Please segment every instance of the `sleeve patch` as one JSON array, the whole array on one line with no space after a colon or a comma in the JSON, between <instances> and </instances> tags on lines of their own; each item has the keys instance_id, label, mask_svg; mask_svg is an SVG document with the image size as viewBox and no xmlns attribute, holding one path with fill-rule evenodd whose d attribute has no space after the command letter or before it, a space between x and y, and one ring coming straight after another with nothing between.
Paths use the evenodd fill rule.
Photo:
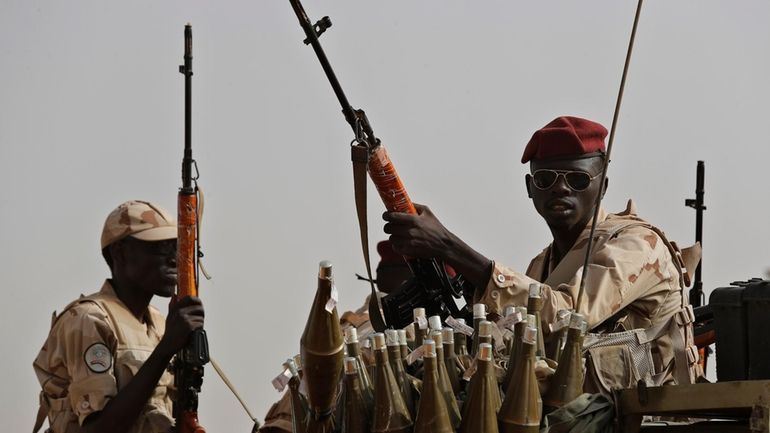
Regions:
<instances>
[{"instance_id":1,"label":"sleeve patch","mask_svg":"<svg viewBox=\"0 0 770 433\"><path fill-rule=\"evenodd\" d=\"M87 367L92 371L96 373L103 373L109 370L112 366L112 356L110 351L104 343L94 343L84 352L84 360Z\"/></svg>"}]
</instances>

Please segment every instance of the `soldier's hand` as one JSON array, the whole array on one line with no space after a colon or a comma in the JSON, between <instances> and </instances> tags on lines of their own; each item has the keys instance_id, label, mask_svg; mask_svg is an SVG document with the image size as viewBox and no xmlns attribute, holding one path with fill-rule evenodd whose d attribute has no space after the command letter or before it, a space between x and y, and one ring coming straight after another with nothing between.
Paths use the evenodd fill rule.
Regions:
<instances>
[{"instance_id":1,"label":"soldier's hand","mask_svg":"<svg viewBox=\"0 0 770 433\"><path fill-rule=\"evenodd\" d=\"M191 332L195 330L203 327L205 314L202 302L198 297L186 297L176 302L172 301L169 307L169 313L166 320L166 328L165 333L160 343L173 354L177 352L187 344Z\"/></svg>"},{"instance_id":2,"label":"soldier's hand","mask_svg":"<svg viewBox=\"0 0 770 433\"><path fill-rule=\"evenodd\" d=\"M414 204L418 215L394 212L385 212L382 217L387 222L384 227L384 231L389 234L395 251L406 256L418 258L444 258L447 250L452 247L454 236L443 225L427 206Z\"/></svg>"}]
</instances>

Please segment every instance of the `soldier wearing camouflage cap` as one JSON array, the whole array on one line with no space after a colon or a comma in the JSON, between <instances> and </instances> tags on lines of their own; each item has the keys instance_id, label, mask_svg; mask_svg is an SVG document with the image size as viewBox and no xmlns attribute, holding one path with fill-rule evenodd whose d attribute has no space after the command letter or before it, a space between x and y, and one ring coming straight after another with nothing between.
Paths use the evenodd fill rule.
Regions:
<instances>
[{"instance_id":1,"label":"soldier wearing camouflage cap","mask_svg":"<svg viewBox=\"0 0 770 433\"><path fill-rule=\"evenodd\" d=\"M131 433L151 433L170 432L174 423L170 391L174 381L167 368L173 355L185 345L190 332L204 325L204 309L200 300L191 298L183 299L171 306L167 319L149 303L154 296L171 297L175 291L177 274L176 263L177 226L173 217L157 205L144 201L128 201L115 208L105 221L101 236L102 253L111 271L111 278L106 279L100 291L80 298L65 307L60 315L55 314L49 335L33 364L34 369L41 384L40 408L34 431L39 430L46 416L52 433L92 432Z\"/></svg>"},{"instance_id":2,"label":"soldier wearing camouflage cap","mask_svg":"<svg viewBox=\"0 0 770 433\"><path fill-rule=\"evenodd\" d=\"M531 164L525 179L526 188L535 208L548 225L554 241L534 258L525 272L516 271L482 255L444 227L427 206L418 206L418 215L385 213L385 232L390 234L395 250L407 256L422 258L436 257L451 265L476 287L475 292L467 294L476 303L485 303L492 314L501 314L506 305L526 305L530 284L540 283L544 305L541 315L546 334L560 309L575 310L583 315L593 333L618 336L617 331L630 331L632 342L592 344L603 337L587 338L585 346L590 354L585 388L588 392L608 392L612 389L634 387L638 379L646 380L648 384L692 383L700 374L692 331L693 314L684 290L688 274L682 269L698 260L684 260L675 245L668 241L662 231L638 217L635 206L630 200L625 210L617 214L599 213L595 240L590 257L585 292L581 305L576 304L595 200L602 186L599 181L605 154L604 140L608 131L597 122L575 117L559 117L534 133L524 151L521 162ZM632 344L640 344L647 352L637 350Z\"/></svg>"}]
</instances>

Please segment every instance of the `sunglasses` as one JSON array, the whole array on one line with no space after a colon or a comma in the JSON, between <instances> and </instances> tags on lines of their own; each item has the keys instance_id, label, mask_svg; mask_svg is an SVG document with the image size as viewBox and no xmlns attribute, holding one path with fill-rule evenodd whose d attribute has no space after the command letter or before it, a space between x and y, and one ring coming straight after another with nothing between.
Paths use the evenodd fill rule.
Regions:
<instances>
[{"instance_id":1,"label":"sunglasses","mask_svg":"<svg viewBox=\"0 0 770 433\"><path fill-rule=\"evenodd\" d=\"M552 188L556 183L560 176L564 177L566 184L573 190L578 192L586 190L594 179L600 176L600 174L593 176L586 172L582 171L557 170L547 169L540 169L532 173L532 182L535 187L541 190L546 190Z\"/></svg>"}]
</instances>

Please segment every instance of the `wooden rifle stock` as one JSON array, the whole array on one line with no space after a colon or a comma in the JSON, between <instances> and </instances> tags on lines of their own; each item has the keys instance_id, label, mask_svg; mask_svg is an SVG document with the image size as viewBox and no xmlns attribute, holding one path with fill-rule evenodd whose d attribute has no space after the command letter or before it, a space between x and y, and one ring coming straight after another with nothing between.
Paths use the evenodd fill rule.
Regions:
<instances>
[{"instance_id":1,"label":"wooden rifle stock","mask_svg":"<svg viewBox=\"0 0 770 433\"><path fill-rule=\"evenodd\" d=\"M178 227L177 250L177 270L178 274L177 291L176 296L177 300L182 299L188 296L198 296L197 274L196 270L197 256L197 195L194 193L187 193L180 189L178 196Z\"/></svg>"},{"instance_id":2,"label":"wooden rifle stock","mask_svg":"<svg viewBox=\"0 0 770 433\"><path fill-rule=\"evenodd\" d=\"M401 212L411 214L418 214L386 150L383 146L379 145L370 152L367 168L370 176L387 210L393 212Z\"/></svg>"},{"instance_id":3,"label":"wooden rifle stock","mask_svg":"<svg viewBox=\"0 0 770 433\"><path fill-rule=\"evenodd\" d=\"M184 64L178 68L185 77L185 143L182 167L182 185L178 194L178 207L177 270L178 274L177 289L174 299L176 301L189 296L198 296L198 259L199 255L198 236L198 190L192 172L195 162L192 157L191 140L191 89L192 67L192 33L191 26L187 24L184 31L185 42ZM206 433L205 429L198 423L198 394L201 388L203 377L203 367L209 360L207 338L204 330L200 329L191 333L188 344L176 356L173 362L175 386L178 392L173 411L176 422L176 431L180 433Z\"/></svg>"}]
</instances>

